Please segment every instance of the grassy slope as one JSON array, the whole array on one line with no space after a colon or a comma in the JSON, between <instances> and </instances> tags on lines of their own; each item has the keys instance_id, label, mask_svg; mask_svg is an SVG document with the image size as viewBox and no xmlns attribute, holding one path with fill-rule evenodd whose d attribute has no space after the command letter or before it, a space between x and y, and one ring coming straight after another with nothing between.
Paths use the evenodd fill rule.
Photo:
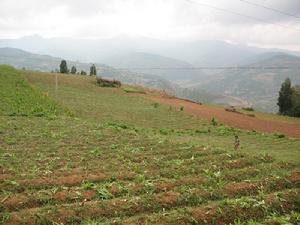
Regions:
<instances>
[{"instance_id":1,"label":"grassy slope","mask_svg":"<svg viewBox=\"0 0 300 225\"><path fill-rule=\"evenodd\" d=\"M17 70L9 66L0 66L0 97L1 95L0 104L0 114L5 115L30 116L53 116L59 114L59 111L61 111L54 101L50 100L49 98L36 89L30 86L24 79Z\"/></svg>"},{"instance_id":2,"label":"grassy slope","mask_svg":"<svg viewBox=\"0 0 300 225\"><path fill-rule=\"evenodd\" d=\"M228 195L222 191L227 184L249 180L253 182L264 180L270 183L277 177L283 177L300 168L300 141L292 138L279 138L273 135L248 132L221 126L213 127L205 120L186 115L177 109L155 104L140 97L128 95L121 89L100 88L95 85L94 78L77 76L59 75L59 88L56 94L54 86L54 75L26 72L25 76L30 83L39 88L62 105L74 112L75 118L62 115L54 119L0 116L0 169L4 182L0 183L1 194L0 199L4 199L14 193L25 193L27 197L34 193L35 197L29 204L24 200L18 206L19 210L12 210L4 200L2 204L2 219L12 220L11 224L17 224L20 217L25 221L30 221L32 212L25 210L30 206L40 207L38 213L49 219L55 220L57 213L64 214L67 210L69 223L79 223L94 210L93 201L84 207L80 206L86 189L98 190L96 196L91 200L108 199L101 203L109 212L96 211L92 216L101 217L99 224L111 224L115 221L132 220L134 224L140 217L154 224L164 220L168 224L178 224L175 219L181 218L186 223L190 222L195 208L207 204L229 204L238 207L236 202L226 203ZM99 172L104 173L107 178L100 181L87 178L78 181L73 177L83 174L95 174L96 179ZM233 152L233 137L236 132L240 135L242 149L238 152ZM176 184L171 194L159 191L159 183ZM66 201L51 196L64 191L69 190ZM278 190L268 183L264 190L264 195ZM195 196L194 191L209 191L210 197ZM114 185L121 190L112 196L106 192ZM262 216L249 216L248 219L265 220L269 212ZM203 176L209 181L203 184L196 180ZM169 212L164 217L161 213L163 208ZM193 181L179 181L187 177L192 178ZM36 224L42 224L42 216ZM289 213L278 210L278 214ZM42 181L38 180L41 176L46 178ZM200 224L201 219L194 216ZM66 206L59 206L64 202ZM240 217L239 213L235 219Z\"/></svg>"}]
</instances>

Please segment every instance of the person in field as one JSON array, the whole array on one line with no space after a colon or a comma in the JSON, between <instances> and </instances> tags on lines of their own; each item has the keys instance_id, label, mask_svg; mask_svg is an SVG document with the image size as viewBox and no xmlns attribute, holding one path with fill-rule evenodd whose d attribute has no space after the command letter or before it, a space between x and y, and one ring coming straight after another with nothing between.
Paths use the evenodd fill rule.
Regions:
<instances>
[{"instance_id":1,"label":"person in field","mask_svg":"<svg viewBox=\"0 0 300 225\"><path fill-rule=\"evenodd\" d=\"M237 150L238 150L240 145L240 141L238 135L235 135L234 149Z\"/></svg>"}]
</instances>

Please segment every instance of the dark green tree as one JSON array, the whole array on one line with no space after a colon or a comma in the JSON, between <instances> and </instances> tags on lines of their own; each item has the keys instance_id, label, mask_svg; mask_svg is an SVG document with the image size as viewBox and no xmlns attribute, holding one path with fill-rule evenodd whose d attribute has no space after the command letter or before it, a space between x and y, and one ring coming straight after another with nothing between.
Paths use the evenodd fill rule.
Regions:
<instances>
[{"instance_id":1,"label":"dark green tree","mask_svg":"<svg viewBox=\"0 0 300 225\"><path fill-rule=\"evenodd\" d=\"M85 71L81 70L80 74L83 75L87 75L87 73Z\"/></svg>"},{"instance_id":2,"label":"dark green tree","mask_svg":"<svg viewBox=\"0 0 300 225\"><path fill-rule=\"evenodd\" d=\"M295 117L300 117L300 86L298 85L299 86L295 86L294 89L294 97L293 101L294 103L294 107L293 112Z\"/></svg>"},{"instance_id":3,"label":"dark green tree","mask_svg":"<svg viewBox=\"0 0 300 225\"><path fill-rule=\"evenodd\" d=\"M292 116L293 115L294 101L294 90L291 85L291 81L288 77L282 84L279 93L278 101L277 105L279 106L279 114L284 115L288 115Z\"/></svg>"},{"instance_id":4,"label":"dark green tree","mask_svg":"<svg viewBox=\"0 0 300 225\"><path fill-rule=\"evenodd\" d=\"M60 73L68 73L69 72L68 69L66 60L62 60L60 66Z\"/></svg>"},{"instance_id":5,"label":"dark green tree","mask_svg":"<svg viewBox=\"0 0 300 225\"><path fill-rule=\"evenodd\" d=\"M90 68L90 76L96 75L95 76L97 75L96 66L93 64Z\"/></svg>"},{"instance_id":6,"label":"dark green tree","mask_svg":"<svg viewBox=\"0 0 300 225\"><path fill-rule=\"evenodd\" d=\"M77 70L75 66L72 66L71 70L71 74L76 74Z\"/></svg>"}]
</instances>

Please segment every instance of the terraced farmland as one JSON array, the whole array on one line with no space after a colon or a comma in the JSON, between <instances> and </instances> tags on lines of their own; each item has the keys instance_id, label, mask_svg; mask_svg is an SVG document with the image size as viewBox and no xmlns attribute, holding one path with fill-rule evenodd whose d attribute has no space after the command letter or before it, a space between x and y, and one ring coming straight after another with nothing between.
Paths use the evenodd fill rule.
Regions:
<instances>
[{"instance_id":1,"label":"terraced farmland","mask_svg":"<svg viewBox=\"0 0 300 225\"><path fill-rule=\"evenodd\" d=\"M30 72L21 72L19 80L23 76L36 88L42 90L49 100L56 102L62 113L49 113L41 116L31 115L0 115L0 224L16 225L23 224L37 225L72 224L94 225L101 224L234 224L300 224L300 140L278 134L265 134L253 131L245 131L229 127L185 114L184 110L155 103L138 96L133 96L120 89L101 88L96 86L94 78L65 75L59 75L59 90L55 93L54 82L54 75ZM238 134L241 140L241 149L233 151L234 134ZM7 68L0 68L4 73Z\"/></svg>"}]
</instances>

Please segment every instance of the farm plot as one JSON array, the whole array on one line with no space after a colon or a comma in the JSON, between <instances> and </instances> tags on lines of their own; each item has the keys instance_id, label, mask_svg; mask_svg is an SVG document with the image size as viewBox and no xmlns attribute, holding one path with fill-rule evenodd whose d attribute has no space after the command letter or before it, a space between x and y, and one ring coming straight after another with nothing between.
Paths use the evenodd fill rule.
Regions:
<instances>
[{"instance_id":1,"label":"farm plot","mask_svg":"<svg viewBox=\"0 0 300 225\"><path fill-rule=\"evenodd\" d=\"M160 105L155 107L151 102L127 95L121 90L97 88L86 78L63 77L58 103L71 110L75 115L60 115L48 117L0 116L0 224L14 225L77 224L87 225L104 224L254 224L300 224L300 189L299 140L239 130L221 125L212 125L208 122L188 116L181 112ZM47 88L51 74L41 78L33 74L28 80L42 89ZM232 137L238 133L242 141L241 149L237 151L232 150ZM55 95L48 86L49 96ZM88 111L92 105L95 111ZM146 121L145 116L154 120ZM109 118L107 114L114 112ZM125 106L119 105L120 100ZM108 97L110 101L103 101Z\"/></svg>"}]
</instances>

